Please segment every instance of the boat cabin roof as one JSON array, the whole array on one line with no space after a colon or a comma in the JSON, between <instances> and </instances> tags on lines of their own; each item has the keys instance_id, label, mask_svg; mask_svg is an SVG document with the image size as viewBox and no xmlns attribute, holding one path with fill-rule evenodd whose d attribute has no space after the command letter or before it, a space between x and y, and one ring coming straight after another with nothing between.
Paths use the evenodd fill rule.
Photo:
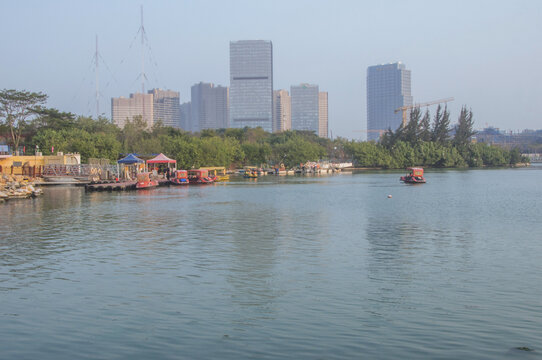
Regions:
<instances>
[{"instance_id":1,"label":"boat cabin roof","mask_svg":"<svg viewBox=\"0 0 542 360\"><path fill-rule=\"evenodd\" d=\"M420 167L410 167L406 169L416 176L423 176L424 169Z\"/></svg>"}]
</instances>

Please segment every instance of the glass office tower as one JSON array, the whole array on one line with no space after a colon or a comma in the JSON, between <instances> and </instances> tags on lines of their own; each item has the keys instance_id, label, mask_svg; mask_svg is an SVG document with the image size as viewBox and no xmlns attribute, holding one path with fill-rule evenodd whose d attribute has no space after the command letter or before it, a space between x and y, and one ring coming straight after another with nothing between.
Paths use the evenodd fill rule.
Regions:
<instances>
[{"instance_id":1,"label":"glass office tower","mask_svg":"<svg viewBox=\"0 0 542 360\"><path fill-rule=\"evenodd\" d=\"M228 119L228 87L216 86L211 83L200 82L191 87L191 103L192 131L195 132L205 129L219 129L227 127Z\"/></svg>"},{"instance_id":2,"label":"glass office tower","mask_svg":"<svg viewBox=\"0 0 542 360\"><path fill-rule=\"evenodd\" d=\"M394 131L402 124L402 111L395 112L399 107L412 105L413 101L411 94L411 72L405 68L405 64L399 63L372 66L368 67L367 74L367 120L368 140L378 140L381 133L389 129Z\"/></svg>"},{"instance_id":3,"label":"glass office tower","mask_svg":"<svg viewBox=\"0 0 542 360\"><path fill-rule=\"evenodd\" d=\"M290 95L291 93L291 106L292 130L303 130L314 131L315 134L319 134L319 89L318 85L306 84L301 84L296 86L291 86Z\"/></svg>"},{"instance_id":4,"label":"glass office tower","mask_svg":"<svg viewBox=\"0 0 542 360\"><path fill-rule=\"evenodd\" d=\"M230 88L229 92L230 102L230 119L229 126L233 128L256 127L261 127L266 131L271 132L273 128L273 67L272 42L261 40L243 40L230 42Z\"/></svg>"}]
</instances>

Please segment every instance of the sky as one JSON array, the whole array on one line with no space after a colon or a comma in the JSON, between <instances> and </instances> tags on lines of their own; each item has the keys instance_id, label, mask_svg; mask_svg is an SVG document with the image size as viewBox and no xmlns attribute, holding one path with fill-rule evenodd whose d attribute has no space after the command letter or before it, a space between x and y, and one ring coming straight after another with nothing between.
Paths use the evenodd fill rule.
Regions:
<instances>
[{"instance_id":1,"label":"sky","mask_svg":"<svg viewBox=\"0 0 542 360\"><path fill-rule=\"evenodd\" d=\"M452 120L456 122L461 106L472 108L476 129L491 126L507 131L542 128L542 109L538 106L542 99L542 0L451 1L271 0L202 0L164 1L79 0L15 1L0 0L0 88L45 92L49 96L47 106L81 115L97 116L95 59L97 36L99 53L98 70L99 112L110 118L111 98L141 91L142 48L140 34L142 5L146 41L144 47L145 89L160 88L180 91L181 102L190 101L190 87L201 81L229 87L229 41L254 39L271 40L273 44L274 89L290 89L291 85L306 83L316 84L329 94L329 128L334 138L340 136L352 139L364 139L366 126L366 75L368 66L402 61L411 72L413 101L419 103L451 97L456 99L448 104Z\"/></svg>"}]
</instances>

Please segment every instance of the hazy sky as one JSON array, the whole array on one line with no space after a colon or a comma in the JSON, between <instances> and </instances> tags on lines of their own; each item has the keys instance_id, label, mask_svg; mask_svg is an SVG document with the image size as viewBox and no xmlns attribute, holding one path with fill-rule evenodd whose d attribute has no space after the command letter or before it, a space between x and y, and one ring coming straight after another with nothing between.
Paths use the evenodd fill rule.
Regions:
<instances>
[{"instance_id":1,"label":"hazy sky","mask_svg":"<svg viewBox=\"0 0 542 360\"><path fill-rule=\"evenodd\" d=\"M289 89L292 84L313 83L329 93L329 126L333 134L350 138L364 138L366 134L352 131L366 129L366 70L371 65L401 61L412 71L412 94L416 103L455 96L455 101L449 104L453 121L457 118L460 106L466 105L472 108L478 129L490 125L506 130L542 129L542 1L405 1L324 1L308 0L194 1L72 1L14 1L0 0L0 87L41 91L49 95L48 106L85 115L96 115L94 58L96 34L99 41L100 62L99 66L100 112L110 117L110 97L126 96L141 89L141 43L137 33L140 26L140 4L144 10L144 25L150 47L145 52L146 89L158 87L180 91L181 102L190 101L190 86L201 81L229 86L229 42L233 40L258 39L272 40L274 56L274 89Z\"/></svg>"}]
</instances>

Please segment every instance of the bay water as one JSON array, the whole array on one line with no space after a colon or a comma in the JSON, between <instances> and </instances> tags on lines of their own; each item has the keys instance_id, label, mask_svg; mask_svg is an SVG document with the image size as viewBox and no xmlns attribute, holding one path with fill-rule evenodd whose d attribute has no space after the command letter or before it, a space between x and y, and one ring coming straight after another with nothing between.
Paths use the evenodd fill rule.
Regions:
<instances>
[{"instance_id":1,"label":"bay water","mask_svg":"<svg viewBox=\"0 0 542 360\"><path fill-rule=\"evenodd\" d=\"M519 169L469 170L426 170L426 185L408 185L398 182L402 172L380 171L314 176L267 176L254 180L235 177L229 182L205 186L167 187L131 192L87 192L81 187L46 187L44 197L0 203L0 359L514 359L542 359L542 166Z\"/></svg>"}]
</instances>

